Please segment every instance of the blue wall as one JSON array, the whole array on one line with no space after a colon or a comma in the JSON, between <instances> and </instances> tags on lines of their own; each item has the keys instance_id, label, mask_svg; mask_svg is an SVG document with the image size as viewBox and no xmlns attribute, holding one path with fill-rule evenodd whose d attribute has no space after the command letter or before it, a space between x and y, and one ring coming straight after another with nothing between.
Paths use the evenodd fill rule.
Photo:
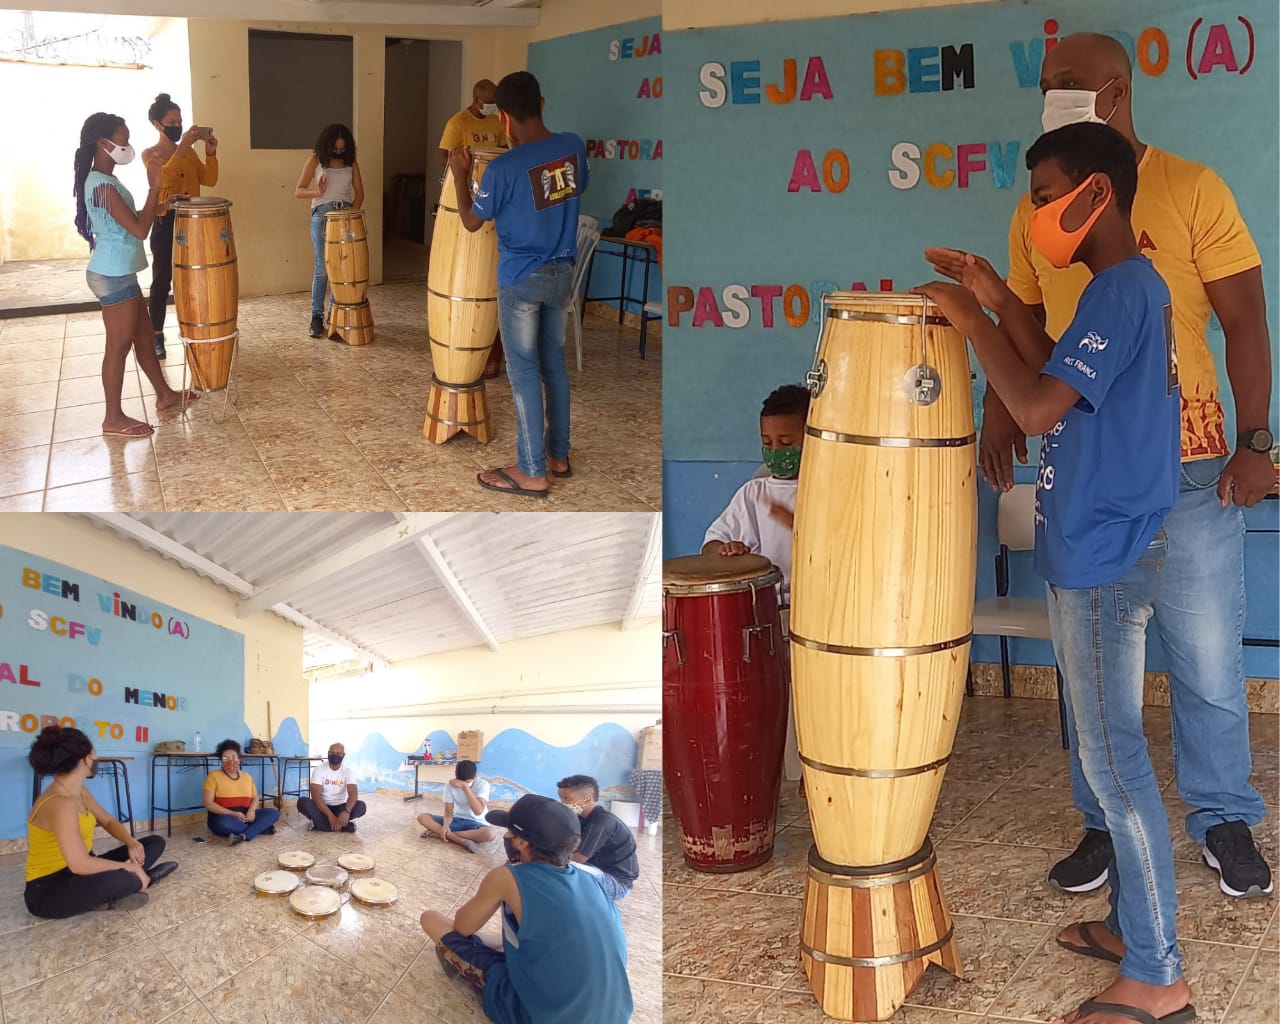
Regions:
<instances>
[{"instance_id":1,"label":"blue wall","mask_svg":"<svg viewBox=\"0 0 1280 1024\"><path fill-rule=\"evenodd\" d=\"M663 64L661 18L650 18L530 44L528 51L528 69L539 78L546 101L546 121L553 130L574 131L587 141L591 178L580 212L596 217L602 228L609 224L615 211L633 196L662 198ZM620 294L622 260L603 256L595 262L591 284L592 296ZM658 300L662 297L661 273L655 265L652 269L647 300ZM640 297L643 282L638 269L629 274L627 294ZM638 308L629 304L628 311L638 313Z\"/></svg>"},{"instance_id":2,"label":"blue wall","mask_svg":"<svg viewBox=\"0 0 1280 1024\"><path fill-rule=\"evenodd\" d=\"M1144 140L1213 166L1231 187L1263 257L1273 346L1280 330L1275 268L1280 264L1280 210L1275 183L1280 147L1275 118L1277 13L1270 0L1211 6L1179 0L1139 0L1120 6L1101 0L1063 4L1029 1L667 33L663 39L667 81L665 123L672 180L697 184L670 190L664 343L664 524L667 557L697 551L705 527L722 509L735 488L758 468L758 412L762 398L780 383L800 381L813 362L820 293L853 286L902 290L934 276L921 255L927 244L964 246L1006 269L1008 220L1027 183L1024 153L1040 132L1039 66L1048 32L1104 31L1143 51L1135 72L1135 121ZM1247 515L1248 635L1276 637L1278 614L1276 507L1270 502ZM980 503L979 597L992 594L995 497L985 490ZM1220 327L1214 320L1207 333L1224 393L1229 438L1235 430ZM1246 653L1246 670L1254 676L1280 676L1275 650L1254 649ZM1029 663L1051 663L1047 644L1014 644L1014 657ZM974 658L996 660L996 641L978 641ZM1035 586L1028 565L1017 567L1015 586ZM934 188L923 166L931 146L937 156ZM1168 65L1155 65L1161 39L1167 44ZM942 76L943 63L956 66L958 74Z\"/></svg>"}]
</instances>

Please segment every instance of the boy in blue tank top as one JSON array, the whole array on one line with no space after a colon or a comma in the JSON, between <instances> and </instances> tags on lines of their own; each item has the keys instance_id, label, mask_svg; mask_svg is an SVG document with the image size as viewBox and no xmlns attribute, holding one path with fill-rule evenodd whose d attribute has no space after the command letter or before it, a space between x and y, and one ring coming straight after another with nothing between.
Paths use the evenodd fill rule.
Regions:
<instances>
[{"instance_id":1,"label":"boy in blue tank top","mask_svg":"<svg viewBox=\"0 0 1280 1024\"><path fill-rule=\"evenodd\" d=\"M1025 432L1043 434L1036 497L1035 570L1047 580L1052 637L1083 770L1102 807L1113 842L1109 917L1064 928L1056 940L1067 950L1119 965L1116 980L1064 1018L1071 1024L1183 1024L1195 1017L1177 943L1175 875L1167 816L1147 751L1142 719L1146 626L1152 616L1167 546L1161 524L1177 496L1180 453L1180 401L1169 289L1136 244L1129 216L1137 186L1137 155L1128 140L1105 124L1071 123L1041 137L1027 153L1033 211L1030 227L1031 242L1058 268L1081 262L1093 273L1070 324L1056 343L984 259L953 250L925 250L933 267L961 284L934 283L920 288L970 340L992 386Z\"/></svg>"},{"instance_id":2,"label":"boy in blue tank top","mask_svg":"<svg viewBox=\"0 0 1280 1024\"><path fill-rule=\"evenodd\" d=\"M462 976L482 992L485 1015L497 1024L624 1024L631 1019L633 1005L627 970L626 942L618 910L593 878L571 866L571 857L581 838L578 816L558 801L532 794L522 797L508 812L490 811L486 817L491 824L508 829L504 842L511 863L488 872L473 897L459 908L453 919L435 910L422 913L421 925L433 940L445 971ZM500 910L504 946L496 950L475 934ZM593 979L589 986L582 983L583 976Z\"/></svg>"}]
</instances>

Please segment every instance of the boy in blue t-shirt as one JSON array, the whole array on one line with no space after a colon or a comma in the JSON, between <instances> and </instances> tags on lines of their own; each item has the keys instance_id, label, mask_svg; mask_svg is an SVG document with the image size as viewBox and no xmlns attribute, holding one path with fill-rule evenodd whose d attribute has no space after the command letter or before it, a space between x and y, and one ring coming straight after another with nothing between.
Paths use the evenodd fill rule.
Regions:
<instances>
[{"instance_id":1,"label":"boy in blue t-shirt","mask_svg":"<svg viewBox=\"0 0 1280 1024\"><path fill-rule=\"evenodd\" d=\"M542 120L544 101L537 78L524 71L505 76L496 87L496 102L500 119L512 148L488 164L473 202L469 189L473 155L465 145L449 152L462 224L476 232L486 221L494 220L498 239L498 319L514 401L517 433L517 464L480 473L476 479L482 488L544 499L548 493L547 468L559 477L570 477L570 390L564 359L565 328L576 260L579 199L587 186L589 171L583 139L572 133L551 133Z\"/></svg>"},{"instance_id":2,"label":"boy in blue t-shirt","mask_svg":"<svg viewBox=\"0 0 1280 1024\"><path fill-rule=\"evenodd\" d=\"M1169 289L1137 247L1129 217L1137 185L1137 156L1127 139L1101 123L1077 123L1044 134L1027 153L1034 210L1030 226L1031 242L1058 268L1083 262L1093 274L1070 324L1056 343L984 260L956 250L926 249L928 261L960 285L936 282L919 288L968 336L992 386L1025 432L1043 434L1037 484L1035 566L1047 581L1051 630L1086 779L1101 804L1114 845L1109 918L1066 927L1056 941L1073 952L1120 964L1117 980L1065 1018L1073 1024L1115 1024L1128 1020L1178 1024L1195 1018L1175 932L1176 892L1168 819L1146 749L1142 714L1146 624L1151 617L1167 544L1160 524L1177 496L1180 451L1179 394ZM994 324L982 307L1000 316Z\"/></svg>"}]
</instances>

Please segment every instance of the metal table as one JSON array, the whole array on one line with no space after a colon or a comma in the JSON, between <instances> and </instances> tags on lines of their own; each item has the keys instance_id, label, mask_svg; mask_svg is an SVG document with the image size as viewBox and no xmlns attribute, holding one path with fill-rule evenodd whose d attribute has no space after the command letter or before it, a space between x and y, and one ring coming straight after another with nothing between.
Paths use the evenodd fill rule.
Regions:
<instances>
[{"instance_id":1,"label":"metal table","mask_svg":"<svg viewBox=\"0 0 1280 1024\"><path fill-rule=\"evenodd\" d=\"M299 798L309 795L309 784L310 766L311 762L322 763L327 763L327 758L316 756L289 756L277 755L280 762L281 792L282 797L292 796ZM293 789L288 788L288 778L290 767L297 767L299 774L297 787Z\"/></svg>"},{"instance_id":2,"label":"metal table","mask_svg":"<svg viewBox=\"0 0 1280 1024\"><path fill-rule=\"evenodd\" d=\"M647 325L650 321L661 319L661 314L650 313L646 309L651 268L657 265L657 247L651 243L611 236L602 235L593 253L587 271L582 307L584 314L587 303L594 301L607 302L618 301L618 323L622 324L629 304L639 308L640 324L639 354L642 360L646 356ZM590 288L595 259L601 255L622 259L622 269L619 289L621 294L607 296L591 295ZM628 269L632 263L643 265L643 278L641 294L638 299L629 293ZM619 247L621 252L600 247L606 244Z\"/></svg>"},{"instance_id":3,"label":"metal table","mask_svg":"<svg viewBox=\"0 0 1280 1024\"><path fill-rule=\"evenodd\" d=\"M440 766L448 769L447 773L432 773L428 775L428 781L436 781L447 782L455 778L458 759L446 760L437 759L427 760L419 755L410 755L407 759L408 763L414 766L414 790L412 795L402 798L407 802L419 799L425 794L420 793L421 770L424 767ZM481 763L476 761L477 767Z\"/></svg>"},{"instance_id":4,"label":"metal table","mask_svg":"<svg viewBox=\"0 0 1280 1024\"><path fill-rule=\"evenodd\" d=\"M121 756L103 756L98 758L98 777L108 777L112 778L116 810L115 818L123 824L128 824L131 836L136 836L131 797L126 762L134 760L134 756L125 755ZM47 776L33 770L32 806L34 806L41 792L41 782ZM121 782L123 778L125 803L121 804ZM127 805L127 813L123 810Z\"/></svg>"},{"instance_id":5,"label":"metal table","mask_svg":"<svg viewBox=\"0 0 1280 1024\"><path fill-rule=\"evenodd\" d=\"M151 774L151 817L154 826L155 811L164 811L167 816L166 835L172 836L172 813L205 810L203 803L197 805L176 807L172 805L172 771L176 763L181 767L192 767L197 760L201 762L206 776L220 765L219 755L212 752L180 752L166 754L156 753L152 755ZM256 761L261 770L262 785L258 787L260 807L265 807L268 797L274 800L280 793L280 779L278 759L275 755L241 754L241 766L251 774L252 762ZM166 805L158 804L157 772L163 762L165 777ZM275 792L265 792L265 773L269 761L275 775Z\"/></svg>"}]
</instances>

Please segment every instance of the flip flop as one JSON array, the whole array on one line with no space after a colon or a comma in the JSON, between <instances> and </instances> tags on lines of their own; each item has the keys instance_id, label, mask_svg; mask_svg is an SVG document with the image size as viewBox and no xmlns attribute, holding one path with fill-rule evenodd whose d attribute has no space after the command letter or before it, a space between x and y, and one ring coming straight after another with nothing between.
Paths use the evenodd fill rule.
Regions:
<instances>
[{"instance_id":1,"label":"flip flop","mask_svg":"<svg viewBox=\"0 0 1280 1024\"><path fill-rule=\"evenodd\" d=\"M154 427L148 423L137 423L122 429L115 430L103 429L101 433L105 436L121 436L131 438L141 438L149 436L154 432Z\"/></svg>"},{"instance_id":2,"label":"flip flop","mask_svg":"<svg viewBox=\"0 0 1280 1024\"><path fill-rule=\"evenodd\" d=\"M487 471L498 476L512 486L506 487L488 483L482 479L482 474L477 474L477 483L483 488L501 493L512 494L545 499L548 495L548 489L536 490L522 487L503 469L494 469Z\"/></svg>"},{"instance_id":3,"label":"flip flop","mask_svg":"<svg viewBox=\"0 0 1280 1024\"><path fill-rule=\"evenodd\" d=\"M573 476L573 470L568 458L566 456L566 469L563 471L552 469L551 471L552 475L558 478L569 478Z\"/></svg>"},{"instance_id":4,"label":"flip flop","mask_svg":"<svg viewBox=\"0 0 1280 1024\"><path fill-rule=\"evenodd\" d=\"M1093 926L1099 923L1090 921L1078 924L1078 931L1085 945L1077 945L1059 938L1055 939L1056 943L1062 948L1079 955L1117 964L1123 959L1104 947L1097 940L1093 931Z\"/></svg>"},{"instance_id":5,"label":"flip flop","mask_svg":"<svg viewBox=\"0 0 1280 1024\"><path fill-rule=\"evenodd\" d=\"M1093 1013L1105 1013L1126 1017L1142 1024L1186 1024L1196 1018L1195 1006L1189 1004L1178 1010L1157 1018L1145 1010L1124 1004L1087 1000L1077 1008L1077 1016Z\"/></svg>"}]
</instances>

